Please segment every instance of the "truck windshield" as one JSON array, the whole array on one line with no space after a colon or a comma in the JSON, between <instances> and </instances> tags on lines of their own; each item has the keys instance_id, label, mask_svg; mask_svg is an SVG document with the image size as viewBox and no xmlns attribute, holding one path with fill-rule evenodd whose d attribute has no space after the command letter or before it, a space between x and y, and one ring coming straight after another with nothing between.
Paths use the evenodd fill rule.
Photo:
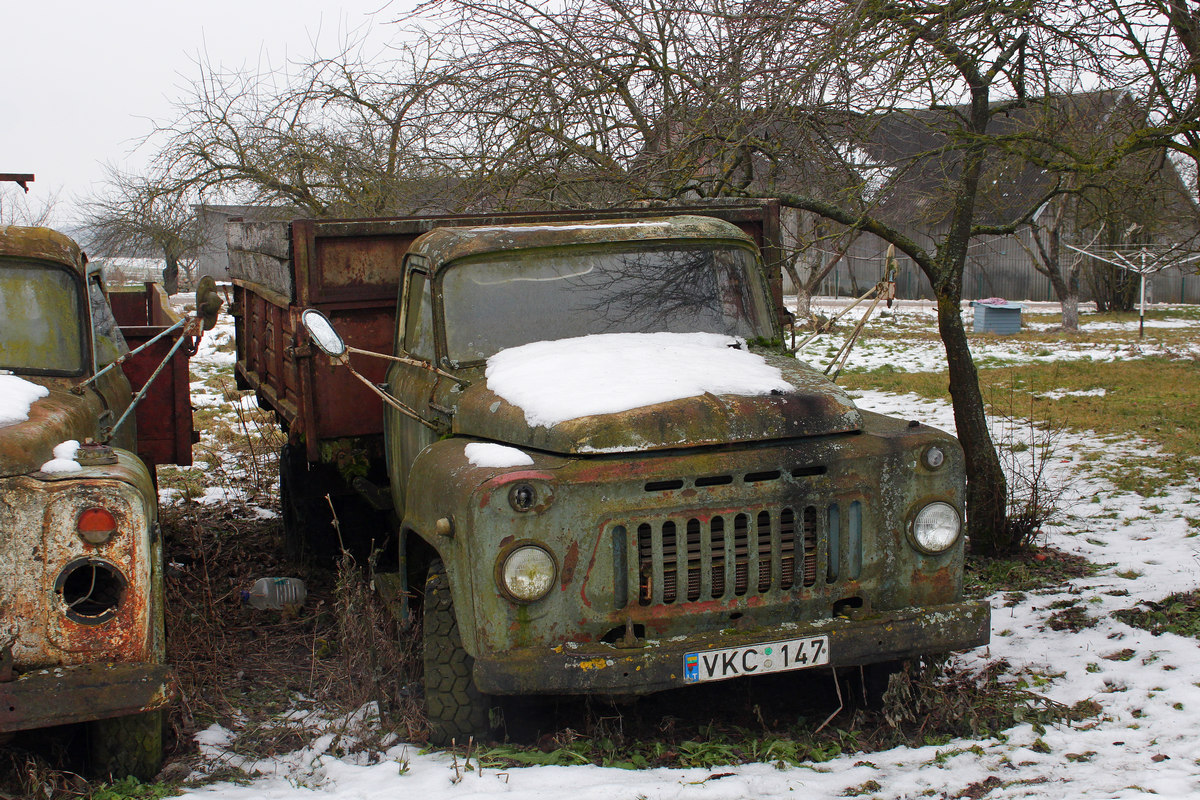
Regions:
<instances>
[{"instance_id":1,"label":"truck windshield","mask_svg":"<svg viewBox=\"0 0 1200 800\"><path fill-rule=\"evenodd\" d=\"M83 325L85 315L81 305L81 288L79 278L67 268L45 263L14 259L0 259L0 369L48 374L81 375L85 368Z\"/></svg>"},{"instance_id":2,"label":"truck windshield","mask_svg":"<svg viewBox=\"0 0 1200 800\"><path fill-rule=\"evenodd\" d=\"M483 360L503 349L541 340L553 340L598 333L637 332L709 332L749 338L771 335L770 308L752 249L714 243L676 242L624 250L585 248L505 254L465 260L448 268L441 281L448 354L453 363L463 364Z\"/></svg>"}]
</instances>

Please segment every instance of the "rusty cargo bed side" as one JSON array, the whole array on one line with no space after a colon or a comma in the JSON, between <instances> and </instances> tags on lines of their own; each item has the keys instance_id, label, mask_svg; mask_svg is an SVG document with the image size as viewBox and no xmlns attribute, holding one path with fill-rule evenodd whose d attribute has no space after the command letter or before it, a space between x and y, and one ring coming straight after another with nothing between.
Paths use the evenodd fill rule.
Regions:
<instances>
[{"instance_id":1,"label":"rusty cargo bed side","mask_svg":"<svg viewBox=\"0 0 1200 800\"><path fill-rule=\"evenodd\" d=\"M176 352L167 368L160 373L137 408L135 414L138 436L138 456L152 468L161 464L192 465L192 444L196 441L190 399L189 347L192 343L188 342ZM147 282L142 289L115 289L109 292L110 306L130 349L136 349L180 319L170 310L169 299L161 285ZM183 333L178 330L123 363L122 367L135 393L141 389Z\"/></svg>"},{"instance_id":2,"label":"rusty cargo bed side","mask_svg":"<svg viewBox=\"0 0 1200 800\"><path fill-rule=\"evenodd\" d=\"M297 335L300 311L309 307L324 311L349 345L378 352L391 353L404 254L418 236L436 227L556 221L566 222L662 216L685 213L713 216L732 222L754 237L763 253L776 306L782 308L779 262L779 203L765 200L708 205L509 214L459 215L360 220L296 220L289 222L229 222L227 228L230 271L234 286L233 312L236 319L237 376L240 387L254 389L266 406L275 411L287 428L292 445L304 445L309 462L320 461L320 443L345 438L382 436L382 401L346 371L314 359L305 337ZM384 379L387 364L380 359L355 358L355 367L376 384Z\"/></svg>"}]
</instances>

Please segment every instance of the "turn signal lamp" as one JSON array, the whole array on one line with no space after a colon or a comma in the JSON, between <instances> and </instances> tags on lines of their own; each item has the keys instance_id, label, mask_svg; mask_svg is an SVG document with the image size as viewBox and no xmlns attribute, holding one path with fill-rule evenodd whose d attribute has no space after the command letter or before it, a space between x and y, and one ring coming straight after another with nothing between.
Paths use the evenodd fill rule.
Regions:
<instances>
[{"instance_id":1,"label":"turn signal lamp","mask_svg":"<svg viewBox=\"0 0 1200 800\"><path fill-rule=\"evenodd\" d=\"M84 510L80 515L77 522L77 533L83 541L93 545L101 545L106 543L117 533L117 523L112 513L106 509L95 507Z\"/></svg>"}]
</instances>

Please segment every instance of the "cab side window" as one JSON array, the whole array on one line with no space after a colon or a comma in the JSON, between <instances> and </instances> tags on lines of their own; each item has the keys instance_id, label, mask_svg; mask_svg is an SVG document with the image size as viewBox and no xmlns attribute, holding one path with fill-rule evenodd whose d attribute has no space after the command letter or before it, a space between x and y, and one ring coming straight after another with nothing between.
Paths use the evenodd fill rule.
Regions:
<instances>
[{"instance_id":1,"label":"cab side window","mask_svg":"<svg viewBox=\"0 0 1200 800\"><path fill-rule=\"evenodd\" d=\"M408 298L405 318L404 349L410 356L432 362L434 357L433 313L430 282L427 273L416 270L410 270L408 278Z\"/></svg>"},{"instance_id":2,"label":"cab side window","mask_svg":"<svg viewBox=\"0 0 1200 800\"><path fill-rule=\"evenodd\" d=\"M93 345L97 367L106 366L130 350L116 321L102 286L97 276L93 276L87 281L93 332Z\"/></svg>"}]
</instances>

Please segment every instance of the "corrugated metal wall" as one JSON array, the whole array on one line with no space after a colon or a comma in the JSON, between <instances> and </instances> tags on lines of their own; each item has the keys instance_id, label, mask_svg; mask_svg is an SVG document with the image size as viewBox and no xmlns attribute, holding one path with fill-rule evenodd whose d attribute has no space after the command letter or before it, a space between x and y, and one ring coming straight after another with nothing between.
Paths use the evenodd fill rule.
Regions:
<instances>
[{"instance_id":1,"label":"corrugated metal wall","mask_svg":"<svg viewBox=\"0 0 1200 800\"><path fill-rule=\"evenodd\" d=\"M1018 301L1054 301L1058 299L1048 278L1034 269L1026 252L1013 236L976 240L971 246L964 276L963 295L968 300L998 297ZM834 271L822 282L818 294L826 296L858 296L883 278L886 246L876 237L864 233L852 246ZM1164 302L1200 304L1200 275L1173 267L1151 277L1147 283L1147 299L1151 302ZM928 280L910 259L898 253L897 296L903 299L933 299L932 289ZM1086 280L1081 280L1081 300L1090 300ZM785 277L784 291L794 293L795 289ZM1021 233L1028 244L1028 231Z\"/></svg>"}]
</instances>

